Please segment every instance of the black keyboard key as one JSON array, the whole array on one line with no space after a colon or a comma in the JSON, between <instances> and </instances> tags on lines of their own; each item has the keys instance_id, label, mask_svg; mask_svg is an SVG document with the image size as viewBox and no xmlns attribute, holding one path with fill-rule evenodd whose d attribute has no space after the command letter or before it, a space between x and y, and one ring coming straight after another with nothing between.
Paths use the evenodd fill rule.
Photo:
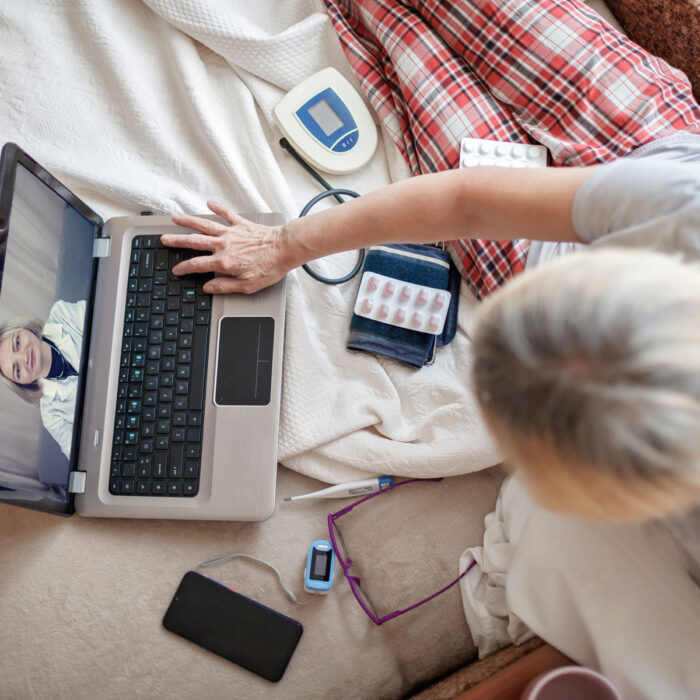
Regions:
<instances>
[{"instance_id":1,"label":"black keyboard key","mask_svg":"<svg viewBox=\"0 0 700 700\"><path fill-rule=\"evenodd\" d=\"M200 412L190 412L188 415L188 425L195 427L201 427L202 423L202 417Z\"/></svg>"},{"instance_id":2,"label":"black keyboard key","mask_svg":"<svg viewBox=\"0 0 700 700\"><path fill-rule=\"evenodd\" d=\"M174 466L181 470L183 466L184 462L184 449L182 444L172 444L171 446L169 463L170 467Z\"/></svg>"},{"instance_id":3,"label":"black keyboard key","mask_svg":"<svg viewBox=\"0 0 700 700\"><path fill-rule=\"evenodd\" d=\"M167 457L167 453L156 452L153 456L152 473L153 478L158 479L162 479L167 476L168 462Z\"/></svg>"},{"instance_id":4,"label":"black keyboard key","mask_svg":"<svg viewBox=\"0 0 700 700\"><path fill-rule=\"evenodd\" d=\"M133 479L121 479L119 482L119 493L123 495L128 495L134 493L134 487L135 485Z\"/></svg>"},{"instance_id":5,"label":"black keyboard key","mask_svg":"<svg viewBox=\"0 0 700 700\"><path fill-rule=\"evenodd\" d=\"M184 465L183 474L184 478L189 479L196 479L199 475L199 463L197 460L187 459Z\"/></svg>"},{"instance_id":6,"label":"black keyboard key","mask_svg":"<svg viewBox=\"0 0 700 700\"><path fill-rule=\"evenodd\" d=\"M190 395L189 410L202 410L204 405L205 382L206 378L205 374L209 329L203 326L197 326L193 335L194 340L193 347L193 356L199 358L192 366L192 375L190 383Z\"/></svg>"},{"instance_id":7,"label":"black keyboard key","mask_svg":"<svg viewBox=\"0 0 700 700\"><path fill-rule=\"evenodd\" d=\"M159 382L158 381L158 376L152 376L148 375L145 380L144 387L145 391L157 391Z\"/></svg>"},{"instance_id":8,"label":"black keyboard key","mask_svg":"<svg viewBox=\"0 0 700 700\"><path fill-rule=\"evenodd\" d=\"M170 259L169 250L165 248L159 248L155 253L155 270L162 271L167 271L170 266Z\"/></svg>"},{"instance_id":9,"label":"black keyboard key","mask_svg":"<svg viewBox=\"0 0 700 700\"><path fill-rule=\"evenodd\" d=\"M146 478L151 476L152 459L152 455L140 455L137 466L137 476Z\"/></svg>"},{"instance_id":10,"label":"black keyboard key","mask_svg":"<svg viewBox=\"0 0 700 700\"><path fill-rule=\"evenodd\" d=\"M178 348L185 349L193 347L193 334L183 334L179 336L178 344Z\"/></svg>"},{"instance_id":11,"label":"black keyboard key","mask_svg":"<svg viewBox=\"0 0 700 700\"><path fill-rule=\"evenodd\" d=\"M121 475L122 477L131 478L135 477L136 473L136 462L122 462Z\"/></svg>"},{"instance_id":12,"label":"black keyboard key","mask_svg":"<svg viewBox=\"0 0 700 700\"><path fill-rule=\"evenodd\" d=\"M183 484L183 495L191 497L197 495L198 491L198 483L195 481L185 481Z\"/></svg>"}]
</instances>

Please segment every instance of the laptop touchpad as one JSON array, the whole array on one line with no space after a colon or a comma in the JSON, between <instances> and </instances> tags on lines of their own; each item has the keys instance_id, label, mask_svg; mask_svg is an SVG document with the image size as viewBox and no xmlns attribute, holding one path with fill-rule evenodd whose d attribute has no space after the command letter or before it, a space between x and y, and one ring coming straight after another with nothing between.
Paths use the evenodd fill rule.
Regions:
<instances>
[{"instance_id":1,"label":"laptop touchpad","mask_svg":"<svg viewBox=\"0 0 700 700\"><path fill-rule=\"evenodd\" d=\"M220 319L218 345L217 372L215 383L215 400L218 405L267 405L270 401L272 364L274 339L274 319L270 317L224 317Z\"/></svg>"}]
</instances>

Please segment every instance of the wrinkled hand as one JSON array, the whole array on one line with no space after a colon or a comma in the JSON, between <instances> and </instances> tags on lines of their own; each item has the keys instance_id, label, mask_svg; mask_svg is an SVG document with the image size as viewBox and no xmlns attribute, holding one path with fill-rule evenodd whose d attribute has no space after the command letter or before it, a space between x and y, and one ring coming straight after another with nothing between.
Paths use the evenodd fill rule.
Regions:
<instances>
[{"instance_id":1,"label":"wrinkled hand","mask_svg":"<svg viewBox=\"0 0 700 700\"><path fill-rule=\"evenodd\" d=\"M172 271L177 275L214 272L221 275L207 282L203 288L205 292L215 294L235 292L251 294L280 280L288 271L283 262L281 227L271 227L254 223L240 216L221 204L207 201L208 208L228 222L230 227L205 218L181 214L172 215L172 222L201 232L186 234L162 234L161 241L167 246L204 251L211 255L199 255L176 265Z\"/></svg>"}]
</instances>

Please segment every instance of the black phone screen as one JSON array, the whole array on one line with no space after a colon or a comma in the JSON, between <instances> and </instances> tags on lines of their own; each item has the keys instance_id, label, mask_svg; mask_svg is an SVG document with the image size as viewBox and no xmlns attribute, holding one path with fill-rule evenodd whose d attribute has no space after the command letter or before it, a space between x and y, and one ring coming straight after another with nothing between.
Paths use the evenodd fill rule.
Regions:
<instances>
[{"instance_id":1,"label":"black phone screen","mask_svg":"<svg viewBox=\"0 0 700 700\"><path fill-rule=\"evenodd\" d=\"M301 624L193 571L185 574L163 619L163 624L165 628L271 681L279 682L302 634L303 629Z\"/></svg>"}]
</instances>

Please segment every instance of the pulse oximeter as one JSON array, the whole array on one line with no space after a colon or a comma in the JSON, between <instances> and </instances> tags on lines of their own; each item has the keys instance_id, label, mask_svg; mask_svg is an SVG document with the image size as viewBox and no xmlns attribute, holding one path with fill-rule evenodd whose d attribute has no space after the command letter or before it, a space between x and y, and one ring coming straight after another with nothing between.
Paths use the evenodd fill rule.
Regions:
<instances>
[{"instance_id":1,"label":"pulse oximeter","mask_svg":"<svg viewBox=\"0 0 700 700\"><path fill-rule=\"evenodd\" d=\"M304 590L309 593L326 594L330 591L333 582L335 558L331 542L327 540L316 540L311 545L308 552L307 560L304 579Z\"/></svg>"}]
</instances>

